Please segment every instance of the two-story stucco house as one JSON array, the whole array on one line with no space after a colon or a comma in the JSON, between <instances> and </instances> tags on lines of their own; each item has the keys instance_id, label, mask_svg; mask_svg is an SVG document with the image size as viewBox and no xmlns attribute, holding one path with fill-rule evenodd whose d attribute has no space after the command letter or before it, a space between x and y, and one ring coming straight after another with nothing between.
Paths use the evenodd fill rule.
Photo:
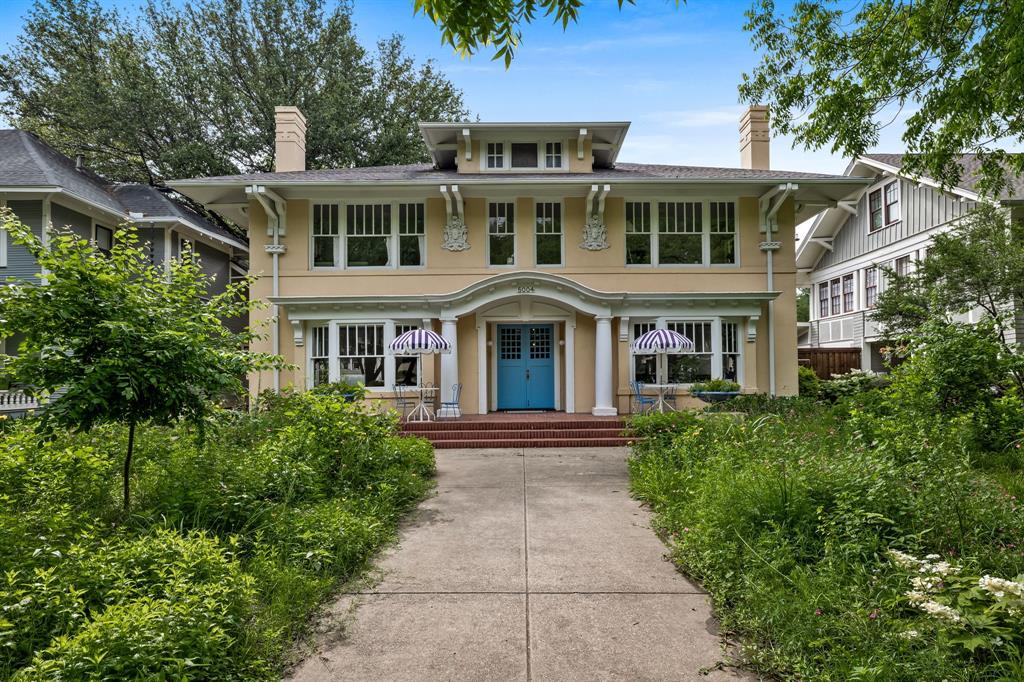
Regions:
<instances>
[{"instance_id":1,"label":"two-story stucco house","mask_svg":"<svg viewBox=\"0 0 1024 682\"><path fill-rule=\"evenodd\" d=\"M959 161L962 171L961 181L956 187L944 189L931 178L910 178L902 170L902 154L868 154L854 160L846 170L846 175L872 178L854 201L844 202L818 215L797 246L798 283L810 289L810 324L801 346L827 348L855 348L861 350L861 368L876 371L884 370L884 359L880 351L885 343L882 332L870 316L876 300L887 284L883 266L898 275L911 271L927 251L934 236L950 229L982 200L977 191L978 160L974 155L965 155ZM1013 178L1000 200L1015 220L1024 217L1024 178ZM1010 334L1020 336L1024 329L1022 316ZM973 321L979 313L971 313L966 319Z\"/></svg>"},{"instance_id":2,"label":"two-story stucco house","mask_svg":"<svg viewBox=\"0 0 1024 682\"><path fill-rule=\"evenodd\" d=\"M734 378L749 392L792 394L797 391L796 356L794 225L835 202L857 196L865 181L855 177L770 170L767 110L752 107L741 121L741 168L721 168L632 164L617 160L630 124L623 122L503 123L424 123L419 126L433 162L400 166L319 170L305 168L305 120L294 106L277 110L276 172L174 181L173 188L249 227L252 271L261 277L251 293L274 304L264 313L279 319L262 350L278 352L299 369L249 378L252 390L357 378L379 397L388 398L396 385L414 384L418 376L439 383L445 400L459 383L464 414L530 409L611 415L628 411L631 379L653 380L654 358L629 354L634 336L656 327L676 329L695 342L693 353L668 359L672 380L685 384L713 377ZM429 327L453 343L453 352L425 361L388 355L388 343L400 332L415 327Z\"/></svg>"},{"instance_id":3,"label":"two-story stucco house","mask_svg":"<svg viewBox=\"0 0 1024 682\"><path fill-rule=\"evenodd\" d=\"M100 249L111 247L117 226L129 220L138 227L141 239L148 243L155 264L178 256L183 242L189 241L206 274L214 275L212 292L221 292L232 278L245 273L248 248L246 242L153 186L109 182L53 149L29 132L13 129L0 130L0 205L10 208L18 218L43 239L49 235L44 226L66 229L95 242ZM7 233L0 228L0 285L13 281L35 279L40 271L35 259L24 247L12 243ZM1 392L0 409L24 406L23 398L15 393ZM16 353L19 338L16 334L0 344L0 351ZM228 324L245 324L240 319Z\"/></svg>"}]
</instances>

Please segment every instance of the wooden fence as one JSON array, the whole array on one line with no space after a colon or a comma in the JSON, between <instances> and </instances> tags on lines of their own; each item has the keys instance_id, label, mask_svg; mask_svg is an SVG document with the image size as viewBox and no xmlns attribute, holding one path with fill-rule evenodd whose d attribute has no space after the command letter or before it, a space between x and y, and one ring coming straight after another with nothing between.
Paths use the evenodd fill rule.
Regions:
<instances>
[{"instance_id":1,"label":"wooden fence","mask_svg":"<svg viewBox=\"0 0 1024 682\"><path fill-rule=\"evenodd\" d=\"M798 364L809 366L819 378L827 379L836 374L844 374L852 370L861 368L861 349L857 348L798 348Z\"/></svg>"}]
</instances>

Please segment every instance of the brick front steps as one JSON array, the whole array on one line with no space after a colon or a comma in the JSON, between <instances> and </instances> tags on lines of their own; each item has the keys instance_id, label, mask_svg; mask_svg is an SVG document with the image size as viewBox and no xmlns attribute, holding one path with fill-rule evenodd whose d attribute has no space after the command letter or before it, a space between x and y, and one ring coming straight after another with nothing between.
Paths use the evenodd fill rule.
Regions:
<instances>
[{"instance_id":1,"label":"brick front steps","mask_svg":"<svg viewBox=\"0 0 1024 682\"><path fill-rule=\"evenodd\" d=\"M631 441L622 434L626 423L620 417L598 418L552 413L548 415L531 414L527 415L501 414L425 422L405 423L402 428L405 433L426 438L437 448L540 448L625 446Z\"/></svg>"}]
</instances>

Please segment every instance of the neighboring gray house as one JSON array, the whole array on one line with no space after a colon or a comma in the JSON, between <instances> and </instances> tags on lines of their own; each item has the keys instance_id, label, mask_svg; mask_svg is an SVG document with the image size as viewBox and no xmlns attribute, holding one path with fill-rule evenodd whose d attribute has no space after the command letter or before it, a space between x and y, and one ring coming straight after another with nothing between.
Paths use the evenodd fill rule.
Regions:
<instances>
[{"instance_id":1,"label":"neighboring gray house","mask_svg":"<svg viewBox=\"0 0 1024 682\"><path fill-rule=\"evenodd\" d=\"M11 208L20 220L42 236L44 225L69 229L103 248L110 248L114 232L121 223L130 220L139 228L141 238L149 243L154 263L167 263L167 256L178 257L183 241L191 242L205 272L216 276L212 286L214 292L222 291L228 282L246 272L248 253L247 243L219 225L213 223L159 189L145 185L111 183L55 150L28 131L0 129L0 206ZM26 249L11 242L6 232L0 228L0 284L10 279L31 279L36 277L39 269L34 259ZM23 400L17 393L0 391L0 412L24 408ZM15 336L7 340L8 353L18 344Z\"/></svg>"},{"instance_id":2,"label":"neighboring gray house","mask_svg":"<svg viewBox=\"0 0 1024 682\"><path fill-rule=\"evenodd\" d=\"M885 369L880 349L884 344L871 313L878 295L886 288L886 281L880 266L888 266L899 274L911 271L926 252L935 234L950 229L960 217L973 210L981 199L977 193L978 161L975 155L965 155L959 160L964 173L957 187L943 191L939 183L928 178L909 178L901 172L903 154L867 154L851 162L845 174L876 179L855 202L841 203L819 215L798 244L796 258L798 286L810 288L810 321L806 334L800 337L800 347L857 348L862 352L862 368L877 371ZM1002 203L1015 219L1024 216L1024 178L1016 178L1001 198ZM977 319L973 312L967 319Z\"/></svg>"}]
</instances>

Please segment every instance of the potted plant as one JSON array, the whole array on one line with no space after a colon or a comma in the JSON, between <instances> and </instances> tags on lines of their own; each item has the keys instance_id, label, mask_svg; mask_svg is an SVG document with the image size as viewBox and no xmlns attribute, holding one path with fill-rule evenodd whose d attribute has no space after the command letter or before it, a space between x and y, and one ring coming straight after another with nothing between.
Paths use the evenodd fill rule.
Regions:
<instances>
[{"instance_id":1,"label":"potted plant","mask_svg":"<svg viewBox=\"0 0 1024 682\"><path fill-rule=\"evenodd\" d=\"M722 402L733 398L739 395L740 389L740 385L733 381L719 378L697 383L692 385L691 390L692 395L706 402Z\"/></svg>"}]
</instances>

